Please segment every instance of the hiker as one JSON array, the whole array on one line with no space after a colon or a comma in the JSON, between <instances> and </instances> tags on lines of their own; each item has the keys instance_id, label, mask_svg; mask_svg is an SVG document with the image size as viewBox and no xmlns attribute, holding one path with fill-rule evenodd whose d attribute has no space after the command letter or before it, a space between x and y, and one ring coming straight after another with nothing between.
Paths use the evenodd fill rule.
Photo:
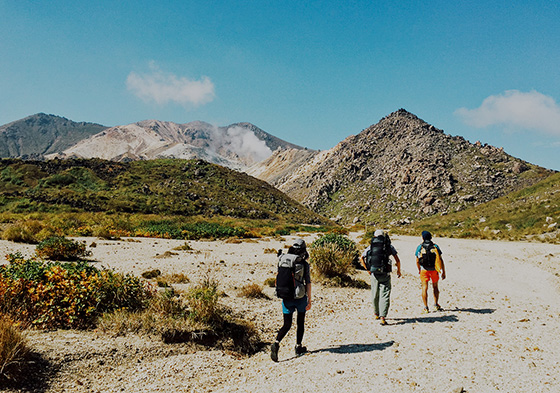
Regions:
<instances>
[{"instance_id":1,"label":"hiker","mask_svg":"<svg viewBox=\"0 0 560 393\"><path fill-rule=\"evenodd\" d=\"M377 229L374 234L369 246L364 251L360 257L360 261L371 277L372 302L374 307L375 319L380 319L380 325L387 325L386 318L390 304L391 282L391 262L389 257L393 255L397 269L397 278L401 277L400 261L395 248L391 245L389 237L383 230Z\"/></svg>"},{"instance_id":2,"label":"hiker","mask_svg":"<svg viewBox=\"0 0 560 393\"><path fill-rule=\"evenodd\" d=\"M279 344L291 328L294 310L297 310L297 327L295 353L297 357L307 353L307 348L302 345L306 311L310 310L311 306L311 288L310 269L308 261L309 257L306 247L305 241L301 239L296 239L293 244L288 250L287 254L283 254L279 250L279 272L277 277L276 288L277 296L282 298L283 320L283 325L278 332L275 342L271 345L271 359L276 362L278 361ZM281 267L284 260L294 264L289 268L294 270L287 283L282 283Z\"/></svg>"},{"instance_id":3,"label":"hiker","mask_svg":"<svg viewBox=\"0 0 560 393\"><path fill-rule=\"evenodd\" d=\"M421 235L424 242L418 246L415 253L417 267L420 275L422 286L422 298L424 306L424 313L429 313L428 300L428 284L430 280L432 283L434 302L435 311L440 311L443 309L439 304L439 291L438 282L441 274L442 281L446 278L445 267L441 256L442 252L438 245L434 244L432 241L432 234L428 231L423 231Z\"/></svg>"}]
</instances>

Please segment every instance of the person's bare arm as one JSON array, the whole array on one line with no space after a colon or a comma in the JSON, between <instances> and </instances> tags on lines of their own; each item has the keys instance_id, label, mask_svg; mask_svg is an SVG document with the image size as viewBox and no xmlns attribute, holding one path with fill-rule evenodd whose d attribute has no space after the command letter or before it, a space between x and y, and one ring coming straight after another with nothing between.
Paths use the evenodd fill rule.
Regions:
<instances>
[{"instance_id":1,"label":"person's bare arm","mask_svg":"<svg viewBox=\"0 0 560 393\"><path fill-rule=\"evenodd\" d=\"M363 256L360 256L359 259L362 265L366 271L368 271L369 274L371 274L371 273L367 267L365 263L365 260Z\"/></svg>"},{"instance_id":2,"label":"person's bare arm","mask_svg":"<svg viewBox=\"0 0 560 393\"><path fill-rule=\"evenodd\" d=\"M397 277L400 278L402 276L401 271L401 263L399 258L397 254L393 255L397 269Z\"/></svg>"}]
</instances>

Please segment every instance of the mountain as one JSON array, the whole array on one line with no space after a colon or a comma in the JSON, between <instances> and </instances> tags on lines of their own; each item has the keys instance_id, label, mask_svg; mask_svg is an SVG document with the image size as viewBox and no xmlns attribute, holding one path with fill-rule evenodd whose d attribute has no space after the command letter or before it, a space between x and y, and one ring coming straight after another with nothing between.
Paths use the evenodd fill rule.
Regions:
<instances>
[{"instance_id":1,"label":"mountain","mask_svg":"<svg viewBox=\"0 0 560 393\"><path fill-rule=\"evenodd\" d=\"M459 136L451 136L402 109L393 113L356 135L349 137L330 150L315 153L302 165L296 165L287 170L288 164L279 165L285 160L290 161L289 155L302 158L290 151L280 151L252 171L255 175L268 180L283 192L319 213L340 223L362 222L376 224L406 224L418 219L437 214L445 214L483 203L531 185L554 173L508 155L502 149L479 143L472 144Z\"/></svg>"},{"instance_id":2,"label":"mountain","mask_svg":"<svg viewBox=\"0 0 560 393\"><path fill-rule=\"evenodd\" d=\"M534 239L556 243L560 242L560 173L556 173L531 186L485 203L457 212L442 216L433 216L425 219L406 228L402 228L402 232L417 235L422 230L429 230L441 236L451 237L516 240L527 240Z\"/></svg>"},{"instance_id":3,"label":"mountain","mask_svg":"<svg viewBox=\"0 0 560 393\"><path fill-rule=\"evenodd\" d=\"M177 158L186 159L197 158L234 169L244 169L253 164L269 157L275 150L288 148L303 149L298 146L284 141L269 134L249 123L238 123L223 127L217 127L210 124L198 121L182 124L153 120L147 120L127 125L111 127L98 134L85 139L66 149L60 154L54 154L46 157L51 158L57 157L98 158L116 161L143 160L162 158Z\"/></svg>"},{"instance_id":4,"label":"mountain","mask_svg":"<svg viewBox=\"0 0 560 393\"><path fill-rule=\"evenodd\" d=\"M115 212L183 216L228 217L312 224L328 224L327 220L282 193L267 183L240 172L200 160L182 160L172 159L124 162L117 162L98 159L77 159L38 161L25 161L17 159L1 159L0 167L0 212L22 213L45 212L57 213L68 212Z\"/></svg>"},{"instance_id":5,"label":"mountain","mask_svg":"<svg viewBox=\"0 0 560 393\"><path fill-rule=\"evenodd\" d=\"M44 155L53 153L60 152L81 140L103 131L106 127L98 124L82 122L74 122L63 117L39 113L20 120L15 121L0 127L0 157L40 157Z\"/></svg>"}]
</instances>

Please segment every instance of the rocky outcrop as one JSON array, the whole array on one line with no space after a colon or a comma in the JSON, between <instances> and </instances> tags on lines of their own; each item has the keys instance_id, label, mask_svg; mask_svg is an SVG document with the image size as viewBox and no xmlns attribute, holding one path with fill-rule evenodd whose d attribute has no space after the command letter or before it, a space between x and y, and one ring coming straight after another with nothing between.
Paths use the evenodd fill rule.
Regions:
<instances>
[{"instance_id":1,"label":"rocky outcrop","mask_svg":"<svg viewBox=\"0 0 560 393\"><path fill-rule=\"evenodd\" d=\"M378 123L364 130L357 135L349 137L330 150L321 152L309 157L309 161L287 174L282 165L276 177L271 168L261 170L259 176L270 179L274 185L287 194L318 212L341 223L359 222L405 224L413 220L436 214L442 214L488 201L541 180L552 172L507 155L502 149L478 143L473 144L460 137L453 137L402 109L384 118ZM280 161L279 156L271 164Z\"/></svg>"}]
</instances>

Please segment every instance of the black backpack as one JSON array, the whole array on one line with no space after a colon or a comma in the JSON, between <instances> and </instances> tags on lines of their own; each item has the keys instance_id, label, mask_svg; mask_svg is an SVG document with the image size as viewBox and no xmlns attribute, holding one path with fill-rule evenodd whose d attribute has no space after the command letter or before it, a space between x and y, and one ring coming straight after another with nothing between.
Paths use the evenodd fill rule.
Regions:
<instances>
[{"instance_id":1,"label":"black backpack","mask_svg":"<svg viewBox=\"0 0 560 393\"><path fill-rule=\"evenodd\" d=\"M425 240L421 245L419 260L420 265L426 270L436 270L435 268L436 256L434 243L430 240Z\"/></svg>"},{"instance_id":2,"label":"black backpack","mask_svg":"<svg viewBox=\"0 0 560 393\"><path fill-rule=\"evenodd\" d=\"M391 243L389 238L386 234L381 236L373 237L370 244L370 248L367 253L365 258L366 266L370 272L379 274L391 272L391 265L389 257L392 254L391 249Z\"/></svg>"},{"instance_id":3,"label":"black backpack","mask_svg":"<svg viewBox=\"0 0 560 393\"><path fill-rule=\"evenodd\" d=\"M301 299L306 295L306 291L304 283L304 271L305 273L304 261L300 255L287 253L287 254L279 254L278 271L276 281L276 296L285 300Z\"/></svg>"}]
</instances>

